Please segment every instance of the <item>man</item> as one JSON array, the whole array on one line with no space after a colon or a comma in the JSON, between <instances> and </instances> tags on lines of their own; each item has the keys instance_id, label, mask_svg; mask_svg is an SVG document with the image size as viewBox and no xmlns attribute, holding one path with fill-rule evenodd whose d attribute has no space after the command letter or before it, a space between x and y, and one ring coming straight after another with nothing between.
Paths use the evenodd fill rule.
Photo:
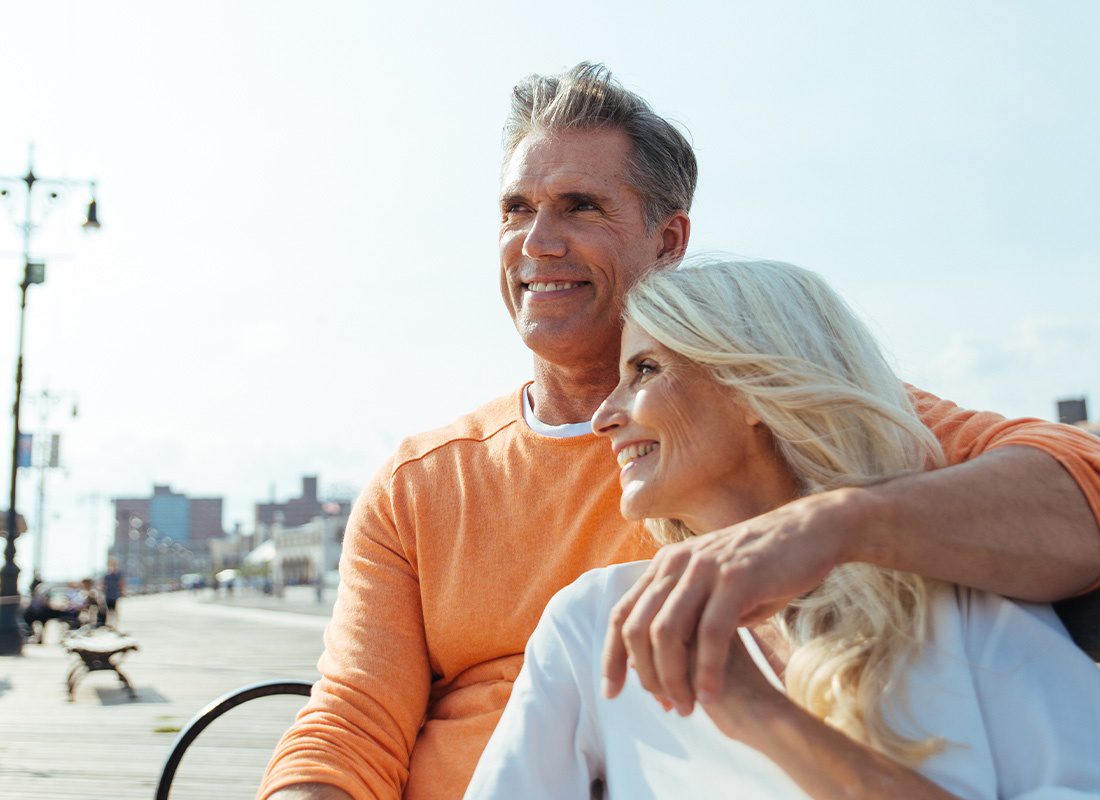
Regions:
<instances>
[{"instance_id":1,"label":"man","mask_svg":"<svg viewBox=\"0 0 1100 800\"><path fill-rule=\"evenodd\" d=\"M534 354L534 382L441 430L408 438L362 493L348 526L341 563L341 586L311 702L276 750L259 796L280 798L460 798L521 666L524 644L553 592L590 568L654 554L640 526L623 522L618 513L617 466L606 444L590 434L588 419L616 382L622 298L630 283L649 270L676 263L687 247L696 174L694 154L682 135L598 67L583 64L558 77L533 77L517 85L506 130L500 236L501 292L521 338ZM731 591L714 577L735 569L750 588L731 598L733 619L773 606L777 593L757 584L780 580L779 594L798 594L841 560L865 559L1031 599L1050 599L1084 591L1100 577L1100 534L1089 508L1100 510L1100 442L1069 428L969 412L914 390L923 419L938 433L953 462L969 462L855 492L831 492L748 529L742 526L712 535L706 553L665 556L617 621L629 640L654 618L667 630L671 623L656 615L675 584L671 617L678 626L692 610L706 614L704 634L717 627L700 599L709 590L726 599ZM911 547L886 552L874 534L886 524L912 531ZM672 666L660 673L647 662L649 684L676 680ZM631 647L665 667L677 657L639 647ZM607 673L616 680L623 651L613 649Z\"/></svg>"},{"instance_id":2,"label":"man","mask_svg":"<svg viewBox=\"0 0 1100 800\"><path fill-rule=\"evenodd\" d=\"M104 623L118 628L118 604L125 591L125 579L118 566L117 560L109 557L107 571L104 575L102 581L102 590L106 606L106 613L104 617Z\"/></svg>"}]
</instances>

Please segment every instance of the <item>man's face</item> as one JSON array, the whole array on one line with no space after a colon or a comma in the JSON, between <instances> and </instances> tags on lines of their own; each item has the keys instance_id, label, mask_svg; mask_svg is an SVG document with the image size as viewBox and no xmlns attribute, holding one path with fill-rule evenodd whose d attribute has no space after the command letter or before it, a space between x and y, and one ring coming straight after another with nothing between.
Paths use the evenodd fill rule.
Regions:
<instances>
[{"instance_id":1,"label":"man's face","mask_svg":"<svg viewBox=\"0 0 1100 800\"><path fill-rule=\"evenodd\" d=\"M524 343L539 356L557 365L592 365L617 359L623 297L634 281L657 263L667 249L667 234L662 226L648 232L640 195L629 182L627 160L632 148L629 138L618 129L531 135L522 140L505 165L502 177L500 247L502 295Z\"/></svg>"}]
</instances>

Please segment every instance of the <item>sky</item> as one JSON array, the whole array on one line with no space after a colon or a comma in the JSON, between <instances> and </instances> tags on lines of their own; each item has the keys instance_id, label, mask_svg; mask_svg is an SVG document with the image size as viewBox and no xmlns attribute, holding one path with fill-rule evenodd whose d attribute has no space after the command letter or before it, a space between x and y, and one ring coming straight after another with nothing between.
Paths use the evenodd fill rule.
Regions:
<instances>
[{"instance_id":1,"label":"sky","mask_svg":"<svg viewBox=\"0 0 1100 800\"><path fill-rule=\"evenodd\" d=\"M62 467L47 476L44 519L47 578L75 577L101 567L113 524L110 497L150 495L154 482L194 496L224 496L227 526L251 527L253 502L297 495L301 475L318 474L324 491L347 494L366 482L403 435L441 425L527 380L532 365L498 297L496 237L501 130L512 85L526 74L557 72L583 60L600 61L690 134L700 165L690 250L786 260L821 272L872 326L903 379L967 406L1050 419L1057 398L1083 395L1100 404L1100 84L1100 6L1090 2L655 2L641 0L512 8L488 3L266 2L4 3L0 14L0 175L23 176L32 143L36 176L96 179L101 231L87 236L80 226L88 192L79 186L37 214L31 256L47 262L47 282L28 291L23 429L60 432ZM21 202L0 204L0 313L0 374L14 375L21 267ZM39 475L22 470L18 505L33 528L19 542L19 563L30 572ZM0 434L0 446L10 449L10 423ZM41 391L59 398L44 413Z\"/></svg>"}]
</instances>

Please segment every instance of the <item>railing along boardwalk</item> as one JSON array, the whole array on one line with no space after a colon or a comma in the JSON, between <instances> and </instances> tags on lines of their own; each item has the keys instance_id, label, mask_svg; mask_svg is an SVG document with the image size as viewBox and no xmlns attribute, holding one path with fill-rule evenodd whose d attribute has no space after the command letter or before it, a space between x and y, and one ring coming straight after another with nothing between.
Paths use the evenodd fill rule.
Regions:
<instances>
[{"instance_id":1,"label":"railing along boardwalk","mask_svg":"<svg viewBox=\"0 0 1100 800\"><path fill-rule=\"evenodd\" d=\"M46 645L26 644L23 657L0 657L0 716L6 731L0 739L0 798L32 797L44 800L83 800L94 797L148 800L153 794L159 773L179 728L214 697L257 680L280 678L315 679L326 608L313 605L312 590L288 596L287 604L316 613L304 614L224 606L181 593L122 599L120 628L136 638L141 649L122 663L138 694L133 702L111 672L94 672L81 681L73 702L68 702L63 681L72 661L57 642L61 628L51 626ZM254 701L213 724L188 751L173 786L172 800L252 798L273 745L303 702L301 697L275 697ZM279 608L280 601L260 599L256 603ZM239 595L234 602L249 602Z\"/></svg>"}]
</instances>

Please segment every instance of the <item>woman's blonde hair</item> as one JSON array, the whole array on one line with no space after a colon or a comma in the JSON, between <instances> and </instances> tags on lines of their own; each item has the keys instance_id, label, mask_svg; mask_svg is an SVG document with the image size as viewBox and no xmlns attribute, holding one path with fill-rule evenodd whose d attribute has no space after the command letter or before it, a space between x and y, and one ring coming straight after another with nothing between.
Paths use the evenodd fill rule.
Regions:
<instances>
[{"instance_id":1,"label":"woman's blonde hair","mask_svg":"<svg viewBox=\"0 0 1100 800\"><path fill-rule=\"evenodd\" d=\"M890 369L872 335L837 294L817 274L791 265L767 261L726 261L713 258L650 274L629 291L625 316L668 349L693 362L707 366L716 381L734 389L772 435L777 449L807 495L845 486L865 485L944 463L939 442L916 416L904 385ZM905 691L901 676L927 632L928 583L919 576L852 562L835 568L818 588L794 602L775 618L794 648L784 676L790 698L835 727L903 763L916 764L942 748L939 739L908 739L886 724L880 702L890 692ZM694 533L680 520L652 519L646 524L661 544L682 540Z\"/></svg>"}]
</instances>

